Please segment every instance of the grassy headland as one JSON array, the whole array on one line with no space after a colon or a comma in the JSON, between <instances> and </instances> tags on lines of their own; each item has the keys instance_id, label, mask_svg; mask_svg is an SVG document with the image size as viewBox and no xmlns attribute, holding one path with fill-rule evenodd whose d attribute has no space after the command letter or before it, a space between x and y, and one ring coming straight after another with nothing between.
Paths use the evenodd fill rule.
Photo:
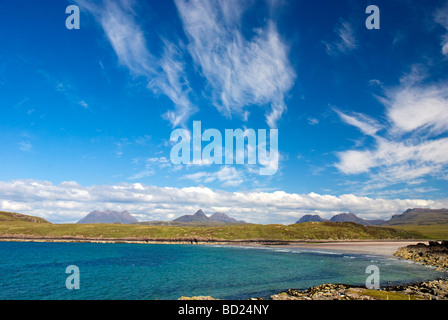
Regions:
<instances>
[{"instance_id":1,"label":"grassy headland","mask_svg":"<svg viewBox=\"0 0 448 320\"><path fill-rule=\"evenodd\" d=\"M390 226L395 229L405 231L412 233L416 233L421 234L424 238L433 239L448 239L448 223L442 223L444 224L437 223L439 224L414 225L398 225Z\"/></svg>"},{"instance_id":2,"label":"grassy headland","mask_svg":"<svg viewBox=\"0 0 448 320\"><path fill-rule=\"evenodd\" d=\"M156 240L189 241L193 239L200 241L254 241L258 240L279 241L324 240L341 240L418 239L424 238L421 234L414 232L387 227L367 226L349 222L340 223L334 222L312 222L288 225L274 224L265 225L253 224L240 224L204 227L190 226L178 226L107 224L57 224L32 222L21 219L0 220L0 237L5 238L37 238L60 239L68 238L83 239L103 239Z\"/></svg>"},{"instance_id":3,"label":"grassy headland","mask_svg":"<svg viewBox=\"0 0 448 320\"><path fill-rule=\"evenodd\" d=\"M175 225L155 224L53 224L42 218L16 213L0 211L0 236L3 240L9 237L17 239L24 238L63 239L105 239L140 240L188 241L194 240L201 241L253 241L262 240L266 241L341 240L394 240L417 239L448 239L448 223L443 223L420 225L366 226L351 222L309 222L289 225L277 224L262 225L258 224L202 224L188 223Z\"/></svg>"},{"instance_id":4,"label":"grassy headland","mask_svg":"<svg viewBox=\"0 0 448 320\"><path fill-rule=\"evenodd\" d=\"M0 224L6 222L4 221L13 222L22 222L43 223L49 223L48 221L42 218L33 216L26 215L18 213L10 212L0 211Z\"/></svg>"}]
</instances>

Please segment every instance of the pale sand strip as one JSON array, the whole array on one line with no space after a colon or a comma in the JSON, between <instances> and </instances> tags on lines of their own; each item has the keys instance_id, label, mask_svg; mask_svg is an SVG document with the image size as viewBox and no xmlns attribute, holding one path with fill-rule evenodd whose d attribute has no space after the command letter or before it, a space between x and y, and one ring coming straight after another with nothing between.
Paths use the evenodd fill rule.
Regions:
<instances>
[{"instance_id":1,"label":"pale sand strip","mask_svg":"<svg viewBox=\"0 0 448 320\"><path fill-rule=\"evenodd\" d=\"M393 255L400 247L404 247L412 244L423 243L427 244L427 241L358 241L350 241L346 242L334 242L312 243L295 244L289 245L287 247L300 249L325 250L336 251L341 252L364 253L378 255Z\"/></svg>"},{"instance_id":2,"label":"pale sand strip","mask_svg":"<svg viewBox=\"0 0 448 320\"><path fill-rule=\"evenodd\" d=\"M202 240L194 241L190 240L148 239L113 239L93 238L89 239L85 238L56 238L36 237L32 236L28 237L12 237L0 236L0 241L13 242L60 242L115 243L161 244L185 244L208 245L256 246L261 246L277 248L291 248L317 250L325 250L341 252L364 253L378 255L393 255L400 247L404 247L411 244L423 243L427 244L428 240L357 240L335 241L321 240L320 242L308 240L287 241L251 240L235 240L231 241L221 240Z\"/></svg>"}]
</instances>

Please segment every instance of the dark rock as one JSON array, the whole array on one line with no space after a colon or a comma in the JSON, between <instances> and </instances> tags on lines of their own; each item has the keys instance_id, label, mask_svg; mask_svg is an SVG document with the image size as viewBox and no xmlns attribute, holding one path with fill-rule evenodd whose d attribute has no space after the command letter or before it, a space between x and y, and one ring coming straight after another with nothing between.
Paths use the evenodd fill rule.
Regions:
<instances>
[{"instance_id":1,"label":"dark rock","mask_svg":"<svg viewBox=\"0 0 448 320\"><path fill-rule=\"evenodd\" d=\"M437 241L429 241L429 245L430 247L434 247L439 246L439 242Z\"/></svg>"},{"instance_id":2,"label":"dark rock","mask_svg":"<svg viewBox=\"0 0 448 320\"><path fill-rule=\"evenodd\" d=\"M428 245L421 243L416 244L418 245L410 245L406 247L400 248L394 255L401 258L416 261L425 264L437 267L437 268L448 269L448 248L445 242L440 243L436 241L429 241Z\"/></svg>"}]
</instances>

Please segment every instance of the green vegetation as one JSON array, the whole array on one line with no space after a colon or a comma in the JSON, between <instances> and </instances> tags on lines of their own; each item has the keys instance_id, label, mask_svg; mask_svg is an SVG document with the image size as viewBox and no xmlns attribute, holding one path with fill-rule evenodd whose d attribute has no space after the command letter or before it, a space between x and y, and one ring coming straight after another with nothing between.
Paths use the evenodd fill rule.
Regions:
<instances>
[{"instance_id":1,"label":"green vegetation","mask_svg":"<svg viewBox=\"0 0 448 320\"><path fill-rule=\"evenodd\" d=\"M33 216L25 215L17 213L0 211L0 224L4 221L16 221L38 223L49 223L48 221L42 218Z\"/></svg>"},{"instance_id":2,"label":"green vegetation","mask_svg":"<svg viewBox=\"0 0 448 320\"><path fill-rule=\"evenodd\" d=\"M139 222L138 225L161 226L169 226L190 227L207 227L226 226L235 225L239 226L243 224L237 223L227 223L218 221L190 222L168 221L142 221L144 222Z\"/></svg>"},{"instance_id":3,"label":"green vegetation","mask_svg":"<svg viewBox=\"0 0 448 320\"><path fill-rule=\"evenodd\" d=\"M406 231L412 233L418 233L429 239L436 239L440 240L444 239L448 239L448 223L441 224L419 225L399 225L393 226L394 229Z\"/></svg>"},{"instance_id":4,"label":"green vegetation","mask_svg":"<svg viewBox=\"0 0 448 320\"><path fill-rule=\"evenodd\" d=\"M60 224L38 223L19 218L0 221L0 236L4 237L13 236L57 238L72 237L81 239L85 238L114 239L145 239L188 240L192 239L205 240L275 240L283 241L294 240L341 240L370 239L419 239L424 237L420 234L404 230L398 230L388 227L366 226L350 222L339 223L335 222L310 222L298 224L286 225L272 224L268 225L248 224L240 224L204 227L182 226L108 224Z\"/></svg>"},{"instance_id":5,"label":"green vegetation","mask_svg":"<svg viewBox=\"0 0 448 320\"><path fill-rule=\"evenodd\" d=\"M424 298L420 296L404 294L404 293L386 291L369 289L364 290L356 293L362 296L367 296L371 297L375 299L384 300L425 300ZM350 288L349 291L350 293Z\"/></svg>"}]
</instances>

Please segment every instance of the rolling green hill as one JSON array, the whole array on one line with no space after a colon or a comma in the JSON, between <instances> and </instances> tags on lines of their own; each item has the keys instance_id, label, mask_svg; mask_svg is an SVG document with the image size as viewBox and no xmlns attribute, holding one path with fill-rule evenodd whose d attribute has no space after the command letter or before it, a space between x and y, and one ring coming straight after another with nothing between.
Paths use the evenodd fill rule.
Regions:
<instances>
[{"instance_id":1,"label":"rolling green hill","mask_svg":"<svg viewBox=\"0 0 448 320\"><path fill-rule=\"evenodd\" d=\"M38 217L21 214L20 213L8 212L0 211L0 223L4 221L20 221L24 222L41 223L45 223L49 224L51 223L42 218Z\"/></svg>"},{"instance_id":2,"label":"rolling green hill","mask_svg":"<svg viewBox=\"0 0 448 320\"><path fill-rule=\"evenodd\" d=\"M392 227L395 229L406 231L413 233L418 233L429 239L444 240L448 240L448 222L443 224L420 225L396 225Z\"/></svg>"}]
</instances>

